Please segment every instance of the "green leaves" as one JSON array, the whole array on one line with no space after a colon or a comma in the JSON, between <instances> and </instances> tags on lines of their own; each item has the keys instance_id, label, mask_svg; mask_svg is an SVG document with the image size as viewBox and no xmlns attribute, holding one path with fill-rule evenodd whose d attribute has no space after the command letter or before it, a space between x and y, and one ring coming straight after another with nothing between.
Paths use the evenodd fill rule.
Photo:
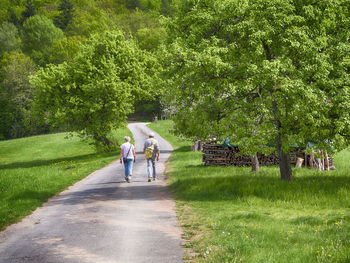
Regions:
<instances>
[{"instance_id":1,"label":"green leaves","mask_svg":"<svg viewBox=\"0 0 350 263\"><path fill-rule=\"evenodd\" d=\"M176 108L177 112L175 122L178 132L193 138L206 138L210 135L223 136L231 136L250 153L270 142L272 138L279 138L281 150L288 152L290 147L297 142L299 146L304 146L310 141L315 142L318 147L330 151L347 147L350 137L348 121L350 111L347 94L349 79L349 49L349 34L344 26L349 24L349 1L325 1L319 2L274 0L270 1L257 0L246 2L230 0L222 1L202 0L200 1L188 1L183 5L174 21L168 24L169 34L174 42L168 52L171 62L167 61L170 90L169 104Z\"/></svg>"},{"instance_id":2,"label":"green leaves","mask_svg":"<svg viewBox=\"0 0 350 263\"><path fill-rule=\"evenodd\" d=\"M75 58L70 62L57 65L52 65L38 73L32 80L37 89L36 100L37 110L46 111L49 119L58 125L63 125L70 131L76 131L95 140L96 145L107 147L111 144L107 138L107 134L114 128L122 127L128 114L132 113L135 100L152 94L150 78L153 71L150 67L146 70L146 66L152 65L152 59L149 54L139 50L132 39L126 39L123 33L119 32L108 32L101 36L94 36L82 46Z\"/></svg>"},{"instance_id":3,"label":"green leaves","mask_svg":"<svg viewBox=\"0 0 350 263\"><path fill-rule=\"evenodd\" d=\"M63 32L53 24L51 20L43 16L36 15L27 19L23 25L23 36L22 34L23 51L31 56L36 63L42 66L46 64L49 55L51 51L52 46L55 41L63 38L64 36Z\"/></svg>"}]
</instances>

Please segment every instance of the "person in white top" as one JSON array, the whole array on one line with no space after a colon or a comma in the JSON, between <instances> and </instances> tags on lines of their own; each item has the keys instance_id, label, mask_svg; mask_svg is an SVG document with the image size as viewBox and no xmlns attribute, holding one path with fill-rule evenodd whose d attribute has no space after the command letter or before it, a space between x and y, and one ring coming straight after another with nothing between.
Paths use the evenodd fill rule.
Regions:
<instances>
[{"instance_id":1,"label":"person in white top","mask_svg":"<svg viewBox=\"0 0 350 263\"><path fill-rule=\"evenodd\" d=\"M129 136L125 136L124 139L125 139L125 143L121 145L120 159L120 163L124 163L125 176L125 180L129 183L131 182L132 173L133 163L136 162L135 154L135 150L134 145L133 146L130 142L130 138Z\"/></svg>"}]
</instances>

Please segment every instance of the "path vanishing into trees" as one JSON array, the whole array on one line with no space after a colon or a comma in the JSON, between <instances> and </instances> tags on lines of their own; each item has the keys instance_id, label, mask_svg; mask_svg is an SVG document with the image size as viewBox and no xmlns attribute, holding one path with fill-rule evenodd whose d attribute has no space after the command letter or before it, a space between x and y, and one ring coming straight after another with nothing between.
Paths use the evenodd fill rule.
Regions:
<instances>
[{"instance_id":1,"label":"path vanishing into trees","mask_svg":"<svg viewBox=\"0 0 350 263\"><path fill-rule=\"evenodd\" d=\"M159 142L161 150L160 160L157 164L159 180L147 183L146 164L143 153L143 142L150 130L144 123L133 123L128 125L134 136L137 154L132 183L125 183L123 177L123 167L119 162L119 156L116 156L117 161L104 168L97 171L60 194L52 198L43 206L17 224L12 225L0 234L0 263L30 262L41 263L47 262L54 263L112 263L145 262L160 263L183 262L183 251L181 245L181 230L177 225L173 202L165 184L163 175L165 168L165 163L169 157L172 150L171 145L156 133L156 138Z\"/></svg>"}]
</instances>

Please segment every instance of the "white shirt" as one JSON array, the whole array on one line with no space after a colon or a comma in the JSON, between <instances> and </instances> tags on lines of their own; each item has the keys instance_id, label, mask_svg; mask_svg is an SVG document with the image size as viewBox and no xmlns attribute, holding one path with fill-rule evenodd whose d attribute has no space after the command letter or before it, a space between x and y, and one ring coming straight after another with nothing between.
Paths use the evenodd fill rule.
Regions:
<instances>
[{"instance_id":1,"label":"white shirt","mask_svg":"<svg viewBox=\"0 0 350 263\"><path fill-rule=\"evenodd\" d=\"M131 142L127 142L121 145L121 149L123 150L123 158L133 159L134 158L133 155L134 146L131 144L129 143ZM130 152L129 150L130 148Z\"/></svg>"}]
</instances>

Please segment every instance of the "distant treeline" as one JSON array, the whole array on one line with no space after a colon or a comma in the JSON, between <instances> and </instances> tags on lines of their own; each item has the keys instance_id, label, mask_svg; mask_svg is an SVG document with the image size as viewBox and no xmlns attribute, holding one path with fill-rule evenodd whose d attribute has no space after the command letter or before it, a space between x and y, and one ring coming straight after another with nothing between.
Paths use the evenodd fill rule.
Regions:
<instances>
[{"instance_id":1,"label":"distant treeline","mask_svg":"<svg viewBox=\"0 0 350 263\"><path fill-rule=\"evenodd\" d=\"M86 43L91 36L113 30L122 30L128 35L134 37L140 48L152 52L166 39L166 33L158 21L160 16L171 16L174 4L171 0L32 0L2 0L0 10L0 139L8 139L49 132L53 129L43 116L37 116L32 108L35 91L34 87L30 85L30 77L41 68L45 68L49 64L60 64L72 60L82 44ZM148 111L149 115L157 114L159 110L159 103L156 98L153 102L147 102L147 106L138 105L139 110ZM60 127L62 131L66 127Z\"/></svg>"}]
</instances>

